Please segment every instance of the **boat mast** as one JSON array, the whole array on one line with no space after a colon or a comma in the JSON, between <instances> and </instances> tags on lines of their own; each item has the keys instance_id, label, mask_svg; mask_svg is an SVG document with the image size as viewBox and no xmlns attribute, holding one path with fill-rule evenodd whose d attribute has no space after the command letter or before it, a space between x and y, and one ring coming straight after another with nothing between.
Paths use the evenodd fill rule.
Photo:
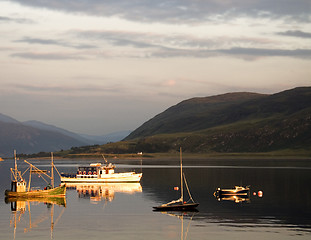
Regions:
<instances>
[{"instance_id":1,"label":"boat mast","mask_svg":"<svg viewBox=\"0 0 311 240\"><path fill-rule=\"evenodd\" d=\"M17 173L17 163L16 154L16 150L14 150L15 166L15 173ZM17 175L15 178L17 179Z\"/></svg>"},{"instance_id":2,"label":"boat mast","mask_svg":"<svg viewBox=\"0 0 311 240\"><path fill-rule=\"evenodd\" d=\"M183 178L182 163L182 149L180 146L180 170L181 184L181 200L183 204Z\"/></svg>"},{"instance_id":3,"label":"boat mast","mask_svg":"<svg viewBox=\"0 0 311 240\"><path fill-rule=\"evenodd\" d=\"M53 189L54 187L54 169L53 156L53 152L51 152L51 185Z\"/></svg>"},{"instance_id":4,"label":"boat mast","mask_svg":"<svg viewBox=\"0 0 311 240\"><path fill-rule=\"evenodd\" d=\"M30 166L30 168L29 172L30 172L29 176L28 189L28 193L30 190L31 179L32 173L32 166Z\"/></svg>"},{"instance_id":5,"label":"boat mast","mask_svg":"<svg viewBox=\"0 0 311 240\"><path fill-rule=\"evenodd\" d=\"M15 181L17 181L18 174L17 165L16 150L14 150L14 153L15 165L13 177L14 177Z\"/></svg>"}]
</instances>

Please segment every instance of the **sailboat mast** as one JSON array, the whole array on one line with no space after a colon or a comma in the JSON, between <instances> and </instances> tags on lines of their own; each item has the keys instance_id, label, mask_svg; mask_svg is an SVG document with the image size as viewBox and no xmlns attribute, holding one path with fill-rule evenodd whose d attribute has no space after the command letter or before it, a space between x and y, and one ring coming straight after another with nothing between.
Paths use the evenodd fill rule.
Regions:
<instances>
[{"instance_id":1,"label":"sailboat mast","mask_svg":"<svg viewBox=\"0 0 311 240\"><path fill-rule=\"evenodd\" d=\"M53 156L53 152L51 152L51 185L53 189L54 187L54 169Z\"/></svg>"},{"instance_id":2,"label":"sailboat mast","mask_svg":"<svg viewBox=\"0 0 311 240\"><path fill-rule=\"evenodd\" d=\"M183 203L183 177L182 162L182 149L180 146L180 170L181 184L181 199Z\"/></svg>"},{"instance_id":3,"label":"sailboat mast","mask_svg":"<svg viewBox=\"0 0 311 240\"><path fill-rule=\"evenodd\" d=\"M17 161L16 154L16 150L14 150L14 155L15 163L15 167L14 176L16 182L17 180Z\"/></svg>"}]
</instances>

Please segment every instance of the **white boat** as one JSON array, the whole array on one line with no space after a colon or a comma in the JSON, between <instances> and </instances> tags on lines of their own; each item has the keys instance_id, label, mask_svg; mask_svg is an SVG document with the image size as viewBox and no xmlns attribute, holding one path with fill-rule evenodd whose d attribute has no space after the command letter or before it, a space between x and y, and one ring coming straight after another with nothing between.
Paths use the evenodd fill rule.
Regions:
<instances>
[{"instance_id":1,"label":"white boat","mask_svg":"<svg viewBox=\"0 0 311 240\"><path fill-rule=\"evenodd\" d=\"M104 165L100 163L92 163L88 166L84 166L78 167L77 174L67 174L61 173L61 182L64 183L129 183L140 182L141 176L142 178L142 173L129 172L115 173L114 168L115 170L115 165L111 164L111 163Z\"/></svg>"}]
</instances>

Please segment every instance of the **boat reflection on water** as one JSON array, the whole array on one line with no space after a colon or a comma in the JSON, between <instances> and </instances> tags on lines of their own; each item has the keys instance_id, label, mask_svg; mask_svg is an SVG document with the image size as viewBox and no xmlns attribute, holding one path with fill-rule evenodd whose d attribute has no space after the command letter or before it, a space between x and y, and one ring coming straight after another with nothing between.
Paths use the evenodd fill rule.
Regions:
<instances>
[{"instance_id":1,"label":"boat reflection on water","mask_svg":"<svg viewBox=\"0 0 311 240\"><path fill-rule=\"evenodd\" d=\"M195 209L197 211L183 211L179 212L173 211L169 211L167 212L161 211L161 213L172 217L176 217L181 220L180 238L182 240L186 240L188 236L190 225L192 221L193 218L198 211L199 213L199 211ZM184 229L184 220L189 220L187 225L186 229Z\"/></svg>"},{"instance_id":2,"label":"boat reflection on water","mask_svg":"<svg viewBox=\"0 0 311 240\"><path fill-rule=\"evenodd\" d=\"M43 203L47 205L48 207L55 204L61 206L66 207L66 198L65 196L63 197L40 197L30 198L10 197L6 197L5 200L6 204L11 203L11 209L13 212L16 211L21 211L24 209L26 209L26 204L33 203Z\"/></svg>"},{"instance_id":3,"label":"boat reflection on water","mask_svg":"<svg viewBox=\"0 0 311 240\"><path fill-rule=\"evenodd\" d=\"M235 188L233 189L227 189L217 188L217 189L214 193L214 195L218 201L232 201L236 203L241 203L243 202L250 203L250 187L248 186L244 187L240 186L235 186Z\"/></svg>"},{"instance_id":4,"label":"boat reflection on water","mask_svg":"<svg viewBox=\"0 0 311 240\"><path fill-rule=\"evenodd\" d=\"M215 195L216 199L219 201L231 201L236 203L240 203L244 202L246 203L250 203L250 199L248 195L248 197L235 195L234 196L230 196L222 197Z\"/></svg>"},{"instance_id":5,"label":"boat reflection on water","mask_svg":"<svg viewBox=\"0 0 311 240\"><path fill-rule=\"evenodd\" d=\"M90 184L84 183L67 183L66 186L68 190L72 189L76 189L79 198L90 198L90 201L94 202L98 202L103 200L111 202L114 198L115 197L115 193L119 193L132 194L139 192L142 192L142 188L140 183L94 183Z\"/></svg>"},{"instance_id":6,"label":"boat reflection on water","mask_svg":"<svg viewBox=\"0 0 311 240\"><path fill-rule=\"evenodd\" d=\"M4 199L7 204L11 203L11 209L12 213L10 221L10 227L14 228L14 239L16 238L17 224L28 218L29 218L29 223L24 229L24 234L30 231L41 223L50 218L50 238L53 239L53 233L54 227L58 222L64 212L66 205L66 197L52 197L24 198L14 197L12 198L8 197ZM43 215L42 214L34 219L34 215L31 215L31 211L30 204L35 205L35 209L39 204L45 204L50 211L50 216L46 215L46 211L42 211ZM57 205L63 207L62 211L54 222L54 205Z\"/></svg>"}]
</instances>

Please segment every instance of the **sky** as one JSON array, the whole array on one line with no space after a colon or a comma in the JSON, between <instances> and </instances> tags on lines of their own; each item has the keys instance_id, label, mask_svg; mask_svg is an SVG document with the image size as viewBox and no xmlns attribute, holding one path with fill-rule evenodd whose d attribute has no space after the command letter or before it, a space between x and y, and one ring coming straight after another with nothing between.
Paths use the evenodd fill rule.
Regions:
<instances>
[{"instance_id":1,"label":"sky","mask_svg":"<svg viewBox=\"0 0 311 240\"><path fill-rule=\"evenodd\" d=\"M129 0L16 0L6 1L0 0L0 113L10 116L20 121L35 120L50 124L78 133L100 135L127 130L134 130L149 119L178 103L189 98L210 96L232 92L253 92L270 94L301 86L311 86L311 0Z\"/></svg>"}]
</instances>

